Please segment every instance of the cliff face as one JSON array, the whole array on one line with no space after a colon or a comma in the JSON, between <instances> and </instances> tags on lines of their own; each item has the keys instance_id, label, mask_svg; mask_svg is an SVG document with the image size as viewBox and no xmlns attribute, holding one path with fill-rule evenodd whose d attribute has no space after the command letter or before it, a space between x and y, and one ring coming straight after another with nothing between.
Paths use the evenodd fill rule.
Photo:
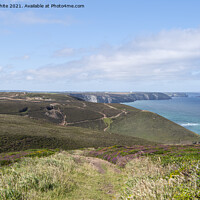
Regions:
<instances>
[{"instance_id":1,"label":"cliff face","mask_svg":"<svg viewBox=\"0 0 200 200\"><path fill-rule=\"evenodd\" d=\"M179 92L166 92L168 93L164 93L171 97L187 97L189 96L185 93Z\"/></svg>"},{"instance_id":2,"label":"cliff face","mask_svg":"<svg viewBox=\"0 0 200 200\"><path fill-rule=\"evenodd\" d=\"M115 103L132 102L138 100L163 100L172 99L166 94L162 93L158 93L154 92L155 93L150 92L146 93L144 92L126 93L101 93L96 92L92 93L70 93L69 95L74 97L82 99L89 102L102 103Z\"/></svg>"}]
</instances>

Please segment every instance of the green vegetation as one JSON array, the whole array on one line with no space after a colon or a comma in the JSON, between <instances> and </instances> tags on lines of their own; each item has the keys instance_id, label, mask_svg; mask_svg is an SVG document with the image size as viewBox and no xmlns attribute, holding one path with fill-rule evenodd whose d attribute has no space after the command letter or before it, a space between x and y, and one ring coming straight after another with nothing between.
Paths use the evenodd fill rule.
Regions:
<instances>
[{"instance_id":1,"label":"green vegetation","mask_svg":"<svg viewBox=\"0 0 200 200\"><path fill-rule=\"evenodd\" d=\"M44 152L50 151L51 156L24 157L11 165L0 168L0 199L6 200L7 199L46 199L50 200L59 199L100 199L135 199L140 200L145 199L149 200L160 199L166 199L185 200L192 199L196 200L200 198L200 181L199 156L194 156L200 153L200 145L180 146L141 146L136 145L131 147L119 146L103 147L96 150L79 150L56 152L49 150L44 150ZM113 153L116 153L117 160L115 165L109 162L95 157L103 155L105 160L109 160L109 156ZM34 154L41 154L42 150L36 150ZM124 159L124 167L120 167L123 160ZM155 154L160 151L162 150L163 154ZM8 154L15 155L21 152ZM125 159L132 157L131 159ZM94 157L89 157L91 155Z\"/></svg>"},{"instance_id":2,"label":"green vegetation","mask_svg":"<svg viewBox=\"0 0 200 200\"><path fill-rule=\"evenodd\" d=\"M136 145L131 147L127 146L122 146L116 145L114 146L106 147L102 148L98 148L98 149L90 152L89 155L104 159L115 164L117 163L119 166L123 166L127 164L126 163L134 158L143 157L150 157L154 160L158 160L159 157L161 159L161 163L164 165L170 164L175 162L180 163L186 162L197 161L200 159L200 145L155 145L157 146L149 145Z\"/></svg>"},{"instance_id":3,"label":"green vegetation","mask_svg":"<svg viewBox=\"0 0 200 200\"><path fill-rule=\"evenodd\" d=\"M135 146L131 147L117 146L102 148L90 152L89 155L107 160L108 161L123 167L127 175L124 187L122 188L121 199L180 199L178 200L187 199L200 199L200 170L199 166L200 162L200 145L185 145L179 146L162 145L158 146Z\"/></svg>"},{"instance_id":4,"label":"green vegetation","mask_svg":"<svg viewBox=\"0 0 200 200\"><path fill-rule=\"evenodd\" d=\"M54 154L58 151L60 150L56 149L52 150L46 149L29 149L29 150L17 152L1 153L0 156L0 167L3 166L13 164L13 163L21 160L22 158L27 157L42 157L49 156Z\"/></svg>"},{"instance_id":5,"label":"green vegetation","mask_svg":"<svg viewBox=\"0 0 200 200\"><path fill-rule=\"evenodd\" d=\"M0 199L5 200L9 199L18 200L26 199L30 200L45 199L51 200L58 199L136 199L153 199L200 199L200 173L199 169L200 145L163 145L159 143L172 144L191 143L195 141L200 141L200 137L192 132L156 114L119 104L110 104L90 103L62 94L38 93L0 93Z\"/></svg>"},{"instance_id":6,"label":"green vegetation","mask_svg":"<svg viewBox=\"0 0 200 200\"><path fill-rule=\"evenodd\" d=\"M181 163L177 162L163 166L159 160L153 162L148 158L139 158L132 161L126 165L125 169L128 175L128 177L124 187L121 195L121 199L154 199L164 199L187 200L196 200L200 198L200 179L199 174L200 172L198 168L199 162L195 162L189 163L185 166ZM179 165L184 166L186 170L180 170ZM179 173L175 172L179 171Z\"/></svg>"},{"instance_id":7,"label":"green vegetation","mask_svg":"<svg viewBox=\"0 0 200 200\"><path fill-rule=\"evenodd\" d=\"M58 148L67 150L74 149L89 147L93 147L97 148L103 146L108 146L117 144L122 145L144 144L148 144L149 142L145 140L137 138L131 137L125 137L121 135L115 134L109 134L105 132L102 132L84 128L67 126L61 126L34 119L30 119L27 117L18 116L10 115L0 115L0 152L16 151L20 151L30 149L39 149L43 148L54 149Z\"/></svg>"},{"instance_id":8,"label":"green vegetation","mask_svg":"<svg viewBox=\"0 0 200 200\"><path fill-rule=\"evenodd\" d=\"M110 138L116 134L121 135L121 137L127 138L134 137L134 140L142 141L146 140L159 143L174 144L192 143L194 141L200 141L200 136L166 119L154 113L144 111L124 105L118 104L109 104L93 103L82 101L76 98L71 97L64 94L40 93L16 93L0 93L0 114L6 114L7 119L12 116L23 116L32 119L25 123L28 119L14 117L23 123L24 123L22 133L25 128L27 132L26 134L22 134L18 131L20 124L16 125L11 121L12 126L5 130L4 122L0 122L4 129L0 131L1 136L0 141L5 140L9 141L14 136L16 138L26 135L33 137L31 140L35 140L35 136L39 134L46 137L47 143L54 143L48 140L56 140L55 144L60 146L46 146L46 148L64 147L63 140L58 140L60 133L55 130L64 130L56 125L66 126L66 129L76 133L81 128L86 128L89 136L89 133L93 134L94 132ZM87 145L82 145L78 142L76 145L74 139L76 137L81 138L77 135L74 135L67 138L71 141L68 149L80 147L84 147L93 146L98 147L98 144L93 145L93 141L90 146L91 139L87 141ZM42 125L44 128L48 126L54 129L53 133L47 134L45 130L41 130L41 124L46 123L44 122L52 123L48 125ZM31 127L34 123L35 127L38 123L39 128L32 131ZM35 145L34 148L41 148L42 146ZM127 143L127 145L132 145L136 143ZM115 144L120 144L118 139ZM80 127L74 129L69 127ZM106 147L108 142L104 143ZM113 142L108 144L113 145ZM107 134L103 132L109 132ZM115 138L112 139L114 142Z\"/></svg>"},{"instance_id":9,"label":"green vegetation","mask_svg":"<svg viewBox=\"0 0 200 200\"><path fill-rule=\"evenodd\" d=\"M32 200L45 199L74 199L72 200L79 199L110 199L114 196L115 192L119 190L123 183L123 175L114 170L113 166L108 164L105 162L98 162L99 168L93 166L87 158L77 155L71 155L66 152L61 152L50 157L40 158L26 158L16 163L10 167L5 167L0 170L0 199L28 199Z\"/></svg>"},{"instance_id":10,"label":"green vegetation","mask_svg":"<svg viewBox=\"0 0 200 200\"><path fill-rule=\"evenodd\" d=\"M122 116L114 120L110 127L109 131L115 133L119 133L125 136L132 136L149 140L163 143L168 144L184 144L191 143L194 141L200 141L200 136L169 120L163 117L151 112L145 111L136 110L134 111L130 111L126 116Z\"/></svg>"},{"instance_id":11,"label":"green vegetation","mask_svg":"<svg viewBox=\"0 0 200 200\"><path fill-rule=\"evenodd\" d=\"M111 123L113 122L112 119L108 118L104 118L103 120L105 124L107 127L108 128L110 128Z\"/></svg>"}]
</instances>

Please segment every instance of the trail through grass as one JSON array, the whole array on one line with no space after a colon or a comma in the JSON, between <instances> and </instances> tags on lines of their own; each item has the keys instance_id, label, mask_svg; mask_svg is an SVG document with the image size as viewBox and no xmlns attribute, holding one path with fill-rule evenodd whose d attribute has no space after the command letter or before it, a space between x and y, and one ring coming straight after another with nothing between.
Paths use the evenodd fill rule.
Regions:
<instances>
[{"instance_id":1,"label":"trail through grass","mask_svg":"<svg viewBox=\"0 0 200 200\"><path fill-rule=\"evenodd\" d=\"M107 199L112 199L124 182L123 174L119 173L119 171L113 170L117 167L105 161L96 158L87 158L77 155L71 155L66 152L61 152L49 157L41 158L26 158L21 161L14 164L10 167L5 167L0 170L0 192L1 194L0 199L36 199L34 200L43 199L53 199L51 200L60 199L100 199L98 200Z\"/></svg>"},{"instance_id":2,"label":"trail through grass","mask_svg":"<svg viewBox=\"0 0 200 200\"><path fill-rule=\"evenodd\" d=\"M176 146L166 146L165 145L152 147L148 146L134 146L130 147L118 146L107 147L94 150L75 150L59 152L47 157L26 157L9 166L0 167L0 199L5 200L10 199L23 200L21 199L34 200L58 200L70 199L77 200L84 199L91 200L114 199L125 200L129 199L144 200L162 200L166 199L189 200L196 200L200 199L200 159L199 155L200 149L200 145ZM113 158L116 158L115 163L113 165ZM138 154L141 150L144 154ZM97 158L102 156L103 159Z\"/></svg>"}]
</instances>

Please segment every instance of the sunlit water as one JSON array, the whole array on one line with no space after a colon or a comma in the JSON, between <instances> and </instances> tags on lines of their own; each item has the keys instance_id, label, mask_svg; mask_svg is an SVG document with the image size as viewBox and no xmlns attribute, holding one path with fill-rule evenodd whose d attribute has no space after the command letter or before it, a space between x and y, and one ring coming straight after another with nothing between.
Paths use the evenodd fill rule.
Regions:
<instances>
[{"instance_id":1,"label":"sunlit water","mask_svg":"<svg viewBox=\"0 0 200 200\"><path fill-rule=\"evenodd\" d=\"M192 131L196 133L200 134L200 94L198 94L188 93L189 97L176 97L169 100L142 100L129 103L124 103L127 105L138 108L144 110L148 110L156 113Z\"/></svg>"}]
</instances>

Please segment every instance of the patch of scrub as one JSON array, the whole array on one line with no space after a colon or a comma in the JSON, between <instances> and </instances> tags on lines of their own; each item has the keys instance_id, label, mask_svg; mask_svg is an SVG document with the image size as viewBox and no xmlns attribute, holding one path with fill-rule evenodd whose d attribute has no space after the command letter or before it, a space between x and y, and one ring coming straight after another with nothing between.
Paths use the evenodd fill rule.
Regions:
<instances>
[{"instance_id":1,"label":"patch of scrub","mask_svg":"<svg viewBox=\"0 0 200 200\"><path fill-rule=\"evenodd\" d=\"M105 124L107 127L106 129L110 128L110 126L113 121L111 118L104 118L103 120Z\"/></svg>"}]
</instances>

